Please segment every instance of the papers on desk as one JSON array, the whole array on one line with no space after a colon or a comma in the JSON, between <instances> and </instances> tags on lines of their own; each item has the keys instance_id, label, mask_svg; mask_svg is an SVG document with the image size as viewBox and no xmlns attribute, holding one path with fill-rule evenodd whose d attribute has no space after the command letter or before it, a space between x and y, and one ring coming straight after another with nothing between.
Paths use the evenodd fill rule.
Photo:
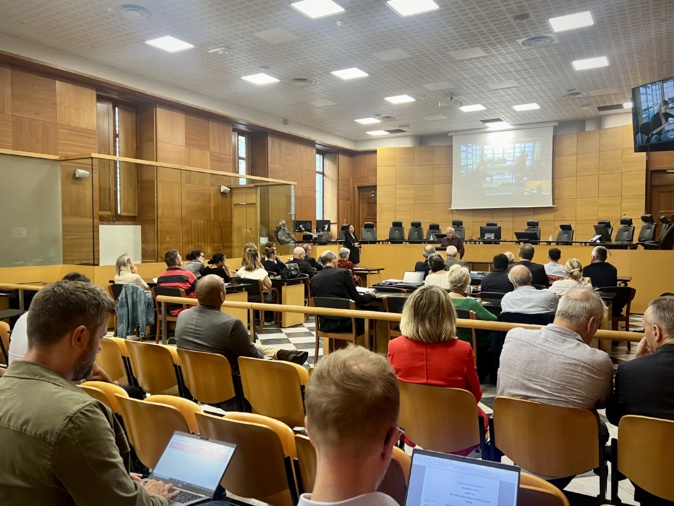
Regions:
<instances>
[{"instance_id":1,"label":"papers on desk","mask_svg":"<svg viewBox=\"0 0 674 506\"><path fill-rule=\"evenodd\" d=\"M374 294L375 292L373 289L364 287L356 287L358 293L363 294Z\"/></svg>"},{"instance_id":2,"label":"papers on desk","mask_svg":"<svg viewBox=\"0 0 674 506\"><path fill-rule=\"evenodd\" d=\"M152 278L152 281L155 283L157 283L158 278Z\"/></svg>"}]
</instances>

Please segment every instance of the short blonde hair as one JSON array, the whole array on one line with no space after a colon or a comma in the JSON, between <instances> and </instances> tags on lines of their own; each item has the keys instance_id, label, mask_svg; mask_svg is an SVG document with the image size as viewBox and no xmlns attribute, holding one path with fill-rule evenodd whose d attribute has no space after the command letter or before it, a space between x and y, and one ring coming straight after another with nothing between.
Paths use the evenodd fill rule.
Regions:
<instances>
[{"instance_id":1,"label":"short blonde hair","mask_svg":"<svg viewBox=\"0 0 674 506\"><path fill-rule=\"evenodd\" d=\"M448 274L449 286L450 290L455 291L463 291L465 292L469 285L471 280L470 273L468 269L458 264L455 264L450 267Z\"/></svg>"},{"instance_id":2,"label":"short blonde hair","mask_svg":"<svg viewBox=\"0 0 674 506\"><path fill-rule=\"evenodd\" d=\"M415 290L405 303L403 310L400 327L401 333L412 340L428 343L441 342L456 338L456 314L448 293L440 287L431 285L426 285Z\"/></svg>"},{"instance_id":3,"label":"short blonde hair","mask_svg":"<svg viewBox=\"0 0 674 506\"><path fill-rule=\"evenodd\" d=\"M336 451L355 458L362 458L370 453L373 447L383 444L387 432L396 425L399 416L400 402L398 383L395 373L386 358L358 346L351 346L329 354L320 361L311 376L305 395L305 405L309 431L312 441L318 450Z\"/></svg>"}]
</instances>

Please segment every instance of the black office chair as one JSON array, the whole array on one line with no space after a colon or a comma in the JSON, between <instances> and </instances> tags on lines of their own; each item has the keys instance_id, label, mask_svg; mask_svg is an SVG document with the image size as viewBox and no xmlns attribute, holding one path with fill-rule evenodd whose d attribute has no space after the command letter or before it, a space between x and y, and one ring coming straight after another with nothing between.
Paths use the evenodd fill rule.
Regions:
<instances>
[{"instance_id":1,"label":"black office chair","mask_svg":"<svg viewBox=\"0 0 674 506\"><path fill-rule=\"evenodd\" d=\"M423 243L424 239L422 224L420 221L411 221L411 227L408 233L408 243Z\"/></svg>"},{"instance_id":2,"label":"black office chair","mask_svg":"<svg viewBox=\"0 0 674 506\"><path fill-rule=\"evenodd\" d=\"M465 227L462 225L464 224L463 220L453 220L452 223L452 228L454 228L455 234L457 236L463 238L461 239L465 239Z\"/></svg>"},{"instance_id":3,"label":"black office chair","mask_svg":"<svg viewBox=\"0 0 674 506\"><path fill-rule=\"evenodd\" d=\"M539 225L539 221L537 220L531 220L527 221L527 226L524 231L527 232L533 232L537 233L538 241L531 241L531 244L539 244L539 243L541 236L541 229Z\"/></svg>"},{"instance_id":4,"label":"black office chair","mask_svg":"<svg viewBox=\"0 0 674 506\"><path fill-rule=\"evenodd\" d=\"M598 225L605 225L609 236L609 239L612 240L611 238L613 233L613 228L610 220L598 220Z\"/></svg>"},{"instance_id":5,"label":"black office chair","mask_svg":"<svg viewBox=\"0 0 674 506\"><path fill-rule=\"evenodd\" d=\"M671 240L670 237L674 239L674 235L668 232L674 227L672 221L665 216L660 216L659 219L662 224L659 235L658 240L654 241L647 241L642 245L646 249L661 249L661 245L664 239Z\"/></svg>"},{"instance_id":6,"label":"black office chair","mask_svg":"<svg viewBox=\"0 0 674 506\"><path fill-rule=\"evenodd\" d=\"M426 237L426 241L429 242L439 242L438 238L437 240L436 234L438 234L442 233L440 227L438 223L430 223L428 231L427 229Z\"/></svg>"},{"instance_id":7,"label":"black office chair","mask_svg":"<svg viewBox=\"0 0 674 506\"><path fill-rule=\"evenodd\" d=\"M654 220L652 214L645 214L640 217L643 223L641 228L637 239L637 243L640 244L655 240L657 225Z\"/></svg>"},{"instance_id":8,"label":"black office chair","mask_svg":"<svg viewBox=\"0 0 674 506\"><path fill-rule=\"evenodd\" d=\"M356 344L359 337L363 335L364 324L362 319L358 319L349 317L337 317L319 316L316 318L315 339L315 345L314 366L317 362L319 357L319 346L321 338L330 339L329 349L334 351L334 340L344 340ZM315 297L310 299L310 306L322 308L343 309L355 310L356 306L354 301L345 298L323 297Z\"/></svg>"},{"instance_id":9,"label":"black office chair","mask_svg":"<svg viewBox=\"0 0 674 506\"><path fill-rule=\"evenodd\" d=\"M338 241L344 241L346 232L348 230L349 226L348 224L343 224L340 229L339 233L339 237Z\"/></svg>"},{"instance_id":10,"label":"black office chair","mask_svg":"<svg viewBox=\"0 0 674 506\"><path fill-rule=\"evenodd\" d=\"M556 242L557 245L569 245L572 243L574 236L574 231L570 223L561 223L560 226L560 230L557 235Z\"/></svg>"},{"instance_id":11,"label":"black office chair","mask_svg":"<svg viewBox=\"0 0 674 506\"><path fill-rule=\"evenodd\" d=\"M374 222L365 222L363 227L361 231L361 243L367 244L370 243L376 243L377 241L376 229L374 227Z\"/></svg>"},{"instance_id":12,"label":"black office chair","mask_svg":"<svg viewBox=\"0 0 674 506\"><path fill-rule=\"evenodd\" d=\"M389 231L389 242L391 243L400 244L404 242L404 230L402 221L393 221Z\"/></svg>"},{"instance_id":13,"label":"black office chair","mask_svg":"<svg viewBox=\"0 0 674 506\"><path fill-rule=\"evenodd\" d=\"M390 313L402 313L404 305L408 298L407 296L389 296L383 299L383 303L384 311ZM401 335L399 322L389 321L388 324L388 336L389 340Z\"/></svg>"},{"instance_id":14,"label":"black office chair","mask_svg":"<svg viewBox=\"0 0 674 506\"><path fill-rule=\"evenodd\" d=\"M639 145L647 144L650 140L652 133L652 126L651 122L643 122L639 128L639 132L636 136L636 144Z\"/></svg>"},{"instance_id":15,"label":"black office chair","mask_svg":"<svg viewBox=\"0 0 674 506\"><path fill-rule=\"evenodd\" d=\"M613 247L627 247L632 246L633 242L633 238L635 230L632 219L628 217L620 218L620 223L621 225L617 231L614 242Z\"/></svg>"}]
</instances>

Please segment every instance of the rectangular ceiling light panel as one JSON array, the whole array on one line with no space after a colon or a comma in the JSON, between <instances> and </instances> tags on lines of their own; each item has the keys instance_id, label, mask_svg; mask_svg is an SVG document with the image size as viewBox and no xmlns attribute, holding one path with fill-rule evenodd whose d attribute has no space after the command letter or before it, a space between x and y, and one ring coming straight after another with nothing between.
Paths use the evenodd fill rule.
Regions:
<instances>
[{"instance_id":1,"label":"rectangular ceiling light panel","mask_svg":"<svg viewBox=\"0 0 674 506\"><path fill-rule=\"evenodd\" d=\"M439 6L432 0L390 0L385 3L402 17L407 17L440 9Z\"/></svg>"},{"instance_id":2,"label":"rectangular ceiling light panel","mask_svg":"<svg viewBox=\"0 0 674 506\"><path fill-rule=\"evenodd\" d=\"M302 0L291 4L291 6L303 14L312 19L316 19L340 13L346 10L332 0Z\"/></svg>"},{"instance_id":3,"label":"rectangular ceiling light panel","mask_svg":"<svg viewBox=\"0 0 674 506\"><path fill-rule=\"evenodd\" d=\"M148 44L158 48L172 53L195 47L193 45L186 42L180 40L171 36L162 37L146 41L146 44Z\"/></svg>"},{"instance_id":4,"label":"rectangular ceiling light panel","mask_svg":"<svg viewBox=\"0 0 674 506\"><path fill-rule=\"evenodd\" d=\"M592 26L595 24L590 10L578 13L562 16L550 18L548 21L554 32L560 32L582 28Z\"/></svg>"}]
</instances>

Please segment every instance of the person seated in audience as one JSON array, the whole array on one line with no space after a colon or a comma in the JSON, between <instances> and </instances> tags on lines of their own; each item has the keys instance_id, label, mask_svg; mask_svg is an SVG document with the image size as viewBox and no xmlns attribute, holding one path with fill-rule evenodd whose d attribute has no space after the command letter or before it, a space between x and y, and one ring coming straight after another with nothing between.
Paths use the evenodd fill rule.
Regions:
<instances>
[{"instance_id":1,"label":"person seated in audience","mask_svg":"<svg viewBox=\"0 0 674 506\"><path fill-rule=\"evenodd\" d=\"M515 258L513 253L509 251L507 251L503 253L508 259L508 264L511 265L515 263Z\"/></svg>"},{"instance_id":2,"label":"person seated in audience","mask_svg":"<svg viewBox=\"0 0 674 506\"><path fill-rule=\"evenodd\" d=\"M515 328L508 332L501 354L497 385L497 395L524 399L550 405L591 410L595 412L606 405L612 389L613 365L608 353L589 346L605 315L606 309L601 297L591 289L571 290L561 298L553 323L538 330ZM600 442L603 446L608 440L608 431L603 421L600 425ZM561 489L569 483L573 477L551 480Z\"/></svg>"},{"instance_id":3,"label":"person seated in audience","mask_svg":"<svg viewBox=\"0 0 674 506\"><path fill-rule=\"evenodd\" d=\"M635 359L619 363L615 378L614 391L607 405L606 414L609 422L617 426L624 415L637 415L670 420L674 420L674 297L666 296L653 299L649 304L644 314L643 321L645 335L638 345ZM671 503L656 497L635 486L635 500L641 504L657 506Z\"/></svg>"},{"instance_id":4,"label":"person seated in audience","mask_svg":"<svg viewBox=\"0 0 674 506\"><path fill-rule=\"evenodd\" d=\"M285 268L286 264L281 261L277 254L276 247L274 243L267 243L264 248L263 252L265 259L262 263L262 265L269 274L276 276L281 276L281 269Z\"/></svg>"},{"instance_id":5,"label":"person seated in audience","mask_svg":"<svg viewBox=\"0 0 674 506\"><path fill-rule=\"evenodd\" d=\"M456 319L450 298L444 290L434 286L425 286L414 291L404 305L400 327L402 335L390 341L388 345L388 359L400 381L468 390L475 398L476 403L480 401L482 393L475 365L473 351L471 345L457 338ZM456 453L467 456L474 448L469 448ZM482 410L478 409L485 420L485 430L488 425L488 421Z\"/></svg>"},{"instance_id":6,"label":"person seated in audience","mask_svg":"<svg viewBox=\"0 0 674 506\"><path fill-rule=\"evenodd\" d=\"M43 288L33 299L27 322L28 350L23 360L13 361L0 382L0 494L3 504L39 505L56 504L103 504L164 505L179 493L169 484L154 480L143 483L140 475L130 474L126 466L130 450L123 429L110 409L82 391L73 383L89 377L92 373L101 338L106 334L108 316L115 313L115 303L101 288L83 281L59 281Z\"/></svg>"},{"instance_id":7,"label":"person seated in audience","mask_svg":"<svg viewBox=\"0 0 674 506\"><path fill-rule=\"evenodd\" d=\"M556 294L548 289L538 290L531 285L533 277L530 270L525 266L516 264L510 270L508 274L509 279L515 288L515 290L504 295L501 301L501 308L503 312L530 314L553 313L557 310L558 298Z\"/></svg>"},{"instance_id":8,"label":"person seated in audience","mask_svg":"<svg viewBox=\"0 0 674 506\"><path fill-rule=\"evenodd\" d=\"M507 271L509 263L508 258L505 254L498 254L493 257L493 270L485 275L481 283L481 292L490 292L507 293L513 291L514 288L508 277L508 273Z\"/></svg>"},{"instance_id":9,"label":"person seated in audience","mask_svg":"<svg viewBox=\"0 0 674 506\"><path fill-rule=\"evenodd\" d=\"M215 275L221 277L225 282L229 282L235 276L235 272L226 264L226 255L223 253L215 253L209 261L207 266L205 266L202 272L203 276L210 275Z\"/></svg>"},{"instance_id":10,"label":"person seated in audience","mask_svg":"<svg viewBox=\"0 0 674 506\"><path fill-rule=\"evenodd\" d=\"M308 353L304 351L276 349L251 342L248 331L242 321L221 311L221 307L226 298L226 291L223 279L214 275L206 275L197 284L196 294L199 304L191 310L179 314L176 326L176 343L178 348L219 354L225 356L229 360L233 373L238 373L238 357L269 358L301 364L307 361Z\"/></svg>"},{"instance_id":11,"label":"person seated in audience","mask_svg":"<svg viewBox=\"0 0 674 506\"><path fill-rule=\"evenodd\" d=\"M114 278L114 284L136 284L145 290L149 290L149 286L147 284L138 273L137 269L130 256L126 253L119 256L116 261L116 274Z\"/></svg>"},{"instance_id":12,"label":"person seated in audience","mask_svg":"<svg viewBox=\"0 0 674 506\"><path fill-rule=\"evenodd\" d=\"M535 250L532 244L524 244L520 247L519 254L520 260L512 265L523 265L530 271L533 277L532 283L539 286L549 287L550 283L544 267L543 265L532 262Z\"/></svg>"},{"instance_id":13,"label":"person seated in audience","mask_svg":"<svg viewBox=\"0 0 674 506\"><path fill-rule=\"evenodd\" d=\"M428 257L436 252L435 246L429 244L424 247L423 253L424 261L420 261L416 262L414 271L420 271L424 272L424 279L428 275L430 271L430 267L428 261Z\"/></svg>"},{"instance_id":14,"label":"person seated in audience","mask_svg":"<svg viewBox=\"0 0 674 506\"><path fill-rule=\"evenodd\" d=\"M566 272L564 266L559 263L559 261L561 258L561 250L558 248L550 248L548 252L548 256L549 262L544 265L545 272L549 276L562 278L566 276Z\"/></svg>"},{"instance_id":15,"label":"person seated in audience","mask_svg":"<svg viewBox=\"0 0 674 506\"><path fill-rule=\"evenodd\" d=\"M290 244L294 242L294 235L288 228L285 220L280 220L279 224L279 228L277 234L277 239L281 245Z\"/></svg>"},{"instance_id":16,"label":"person seated in audience","mask_svg":"<svg viewBox=\"0 0 674 506\"><path fill-rule=\"evenodd\" d=\"M457 265L468 268L468 263L462 260L456 258L457 254L457 250L455 246L450 245L446 249L447 258L445 263L447 271L452 265Z\"/></svg>"},{"instance_id":17,"label":"person seated in audience","mask_svg":"<svg viewBox=\"0 0 674 506\"><path fill-rule=\"evenodd\" d=\"M434 253L428 257L428 263L430 268L430 272L426 277L424 281L425 285L437 286L448 291L449 287L449 282L446 269L445 271L445 262L442 256L438 253Z\"/></svg>"},{"instance_id":18,"label":"person seated in audience","mask_svg":"<svg viewBox=\"0 0 674 506\"><path fill-rule=\"evenodd\" d=\"M592 285L582 277L583 266L579 259L575 258L570 258L564 266L565 274L565 278L554 282L549 289L558 295L558 297L561 297L571 290L576 289L592 289Z\"/></svg>"},{"instance_id":19,"label":"person seated in audience","mask_svg":"<svg viewBox=\"0 0 674 506\"><path fill-rule=\"evenodd\" d=\"M392 458L393 447L398 439L399 431L397 424L400 407L400 399L397 379L394 371L384 358L361 347L349 346L348 348L336 351L323 358L315 368L305 394L306 419L305 427L317 454L317 467L313 492L302 494L298 506L338 505L343 506L397 506L397 502L389 496L377 491Z\"/></svg>"},{"instance_id":20,"label":"person seated in audience","mask_svg":"<svg viewBox=\"0 0 674 506\"><path fill-rule=\"evenodd\" d=\"M244 279L261 280L264 293L264 302L274 302L275 300L274 293L270 291L272 287L272 283L267 272L261 264L259 260L259 253L257 249L247 249L243 261L243 265L236 273L237 276Z\"/></svg>"},{"instance_id":21,"label":"person seated in audience","mask_svg":"<svg viewBox=\"0 0 674 506\"><path fill-rule=\"evenodd\" d=\"M171 249L165 253L165 262L168 269L157 277L157 287L175 288L184 290L186 297L192 298L196 297L194 291L196 287L197 280L193 273L182 269L182 258L177 249ZM180 313L184 309L182 305L172 304L167 304L167 308L170 314L175 316Z\"/></svg>"},{"instance_id":22,"label":"person seated in audience","mask_svg":"<svg viewBox=\"0 0 674 506\"><path fill-rule=\"evenodd\" d=\"M293 258L286 263L295 263L298 267L301 274L307 274L310 278L314 276L315 272L309 263L305 260L306 254L304 248L300 246L293 249Z\"/></svg>"},{"instance_id":23,"label":"person seated in audience","mask_svg":"<svg viewBox=\"0 0 674 506\"><path fill-rule=\"evenodd\" d=\"M311 279L311 297L329 297L355 300L356 305L361 308L373 301L375 297L369 293L358 293L352 277L348 270L338 268L337 255L331 251L327 251L319 258L324 268ZM350 332L352 328L351 319L342 320L326 319L320 317L320 328L326 332ZM365 324L362 319L356 319L359 329Z\"/></svg>"},{"instance_id":24,"label":"person seated in audience","mask_svg":"<svg viewBox=\"0 0 674 506\"><path fill-rule=\"evenodd\" d=\"M306 256L305 259L311 266L315 271L319 271L323 268L322 267L319 262L315 261L317 260L311 256L312 251L312 247L311 244L306 243L301 246L304 248Z\"/></svg>"},{"instance_id":25,"label":"person seated in audience","mask_svg":"<svg viewBox=\"0 0 674 506\"><path fill-rule=\"evenodd\" d=\"M242 257L241 266L245 265L244 264L244 260L246 256L246 253L249 249L258 250L258 248L256 244L252 242L247 242L244 246L242 253Z\"/></svg>"},{"instance_id":26,"label":"person seated in audience","mask_svg":"<svg viewBox=\"0 0 674 506\"><path fill-rule=\"evenodd\" d=\"M447 227L446 231L446 235L443 239L440 246L442 248L446 248L449 246L454 246L458 252L460 260L462 259L465 253L464 239L460 237L455 234L455 229L452 227Z\"/></svg>"},{"instance_id":27,"label":"person seated in audience","mask_svg":"<svg viewBox=\"0 0 674 506\"><path fill-rule=\"evenodd\" d=\"M190 271L195 275L196 279L200 278L205 267L204 262L205 254L200 250L192 250L186 257L187 261L188 260L183 269Z\"/></svg>"},{"instance_id":28,"label":"person seated in audience","mask_svg":"<svg viewBox=\"0 0 674 506\"><path fill-rule=\"evenodd\" d=\"M591 263L583 269L583 276L590 278L593 288L617 286L618 282L617 277L617 270L614 266L607 262L608 250L605 246L597 246L592 250Z\"/></svg>"},{"instance_id":29,"label":"person seated in audience","mask_svg":"<svg viewBox=\"0 0 674 506\"><path fill-rule=\"evenodd\" d=\"M360 285L361 279L355 273L354 269L354 265L349 259L350 254L350 250L345 247L339 248L339 258L337 266L340 269L345 269L350 271L353 281L356 286Z\"/></svg>"},{"instance_id":30,"label":"person seated in audience","mask_svg":"<svg viewBox=\"0 0 674 506\"><path fill-rule=\"evenodd\" d=\"M473 311L475 312L478 320L491 321L496 321L497 317L482 306L479 301L469 296L470 292L470 275L468 269L456 265L451 267L448 273L448 279L450 291L450 299L454 307L458 309ZM491 332L486 330L477 330L476 335L477 348L475 351L477 358L478 374L481 379L488 375L495 377L495 367L489 349L491 341ZM457 336L460 340L464 341L472 345L472 334L471 329L466 328L458 329Z\"/></svg>"}]
</instances>

